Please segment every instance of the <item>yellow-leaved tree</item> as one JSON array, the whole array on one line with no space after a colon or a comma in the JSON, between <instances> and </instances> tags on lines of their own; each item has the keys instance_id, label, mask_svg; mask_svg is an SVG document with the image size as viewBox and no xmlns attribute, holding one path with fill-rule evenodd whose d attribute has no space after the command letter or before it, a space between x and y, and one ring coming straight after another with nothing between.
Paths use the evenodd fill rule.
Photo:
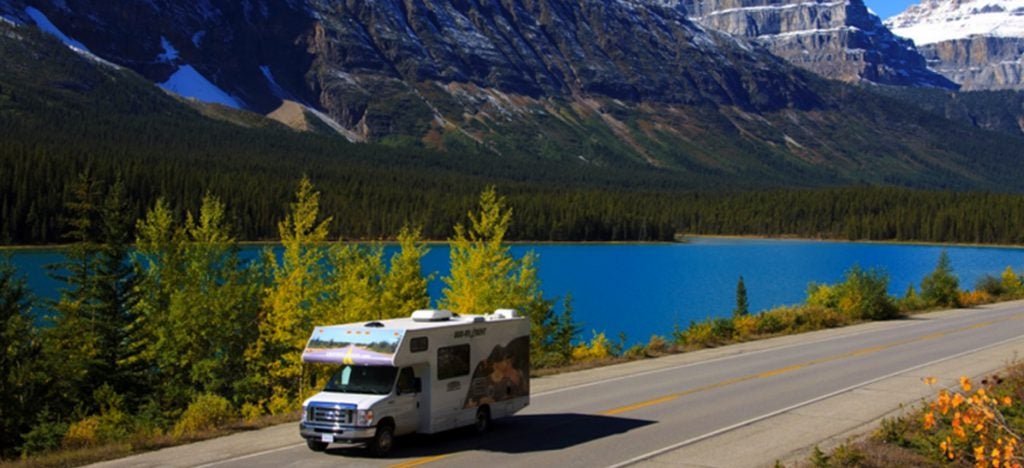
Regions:
<instances>
[{"instance_id":1,"label":"yellow-leaved tree","mask_svg":"<svg viewBox=\"0 0 1024 468\"><path fill-rule=\"evenodd\" d=\"M531 321L531 358L536 364L568 359L571 349L567 346L558 347L559 337L568 333L570 338L576 334L577 328L570 317L556 317L552 301L543 298L536 267L537 255L531 251L519 259L514 258L509 249L503 242L512 218L512 210L506 206L504 198L498 196L495 187L490 187L481 193L478 211L469 213L470 224L468 228L462 224L455 226L455 235L450 241L450 275L442 279L446 285L439 306L461 314L486 314L500 308L513 308L526 315ZM560 352L554 348L566 348ZM552 354L564 354L553 358Z\"/></svg>"},{"instance_id":2,"label":"yellow-leaved tree","mask_svg":"<svg viewBox=\"0 0 1024 468\"><path fill-rule=\"evenodd\" d=\"M512 217L512 209L506 207L504 198L498 196L493 186L481 193L478 213L469 212L470 227L460 224L455 227L455 235L450 241L451 276L443 278L445 285L441 307L463 314L477 314L490 313L499 308L522 308L541 296L534 269L535 253L529 253L517 261L503 242Z\"/></svg>"},{"instance_id":3,"label":"yellow-leaved tree","mask_svg":"<svg viewBox=\"0 0 1024 468\"><path fill-rule=\"evenodd\" d=\"M383 279L383 291L380 302L381 312L383 318L406 316L415 310L430 307L430 298L428 292L428 283L434 278L434 273L424 276L422 269L422 260L429 250L422 242L420 230L406 227L401 230L398 236L400 250L391 257L389 271Z\"/></svg>"},{"instance_id":4,"label":"yellow-leaved tree","mask_svg":"<svg viewBox=\"0 0 1024 468\"><path fill-rule=\"evenodd\" d=\"M247 351L247 359L260 371L261 385L270 391L266 407L273 415L294 409L303 389L303 368L301 356L306 341L329 303L330 293L327 281L326 256L329 218L319 219L319 195L308 178L302 178L288 215L278 226L284 251L280 262L270 249L264 251L264 262L271 270L271 284L264 293L262 320L259 324L259 339Z\"/></svg>"}]
</instances>

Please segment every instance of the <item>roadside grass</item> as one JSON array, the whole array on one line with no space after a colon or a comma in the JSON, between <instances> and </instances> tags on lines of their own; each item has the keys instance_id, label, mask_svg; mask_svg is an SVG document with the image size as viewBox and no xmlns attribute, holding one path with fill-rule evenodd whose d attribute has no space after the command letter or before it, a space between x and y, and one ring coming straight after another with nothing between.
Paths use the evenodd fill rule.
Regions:
<instances>
[{"instance_id":1,"label":"roadside grass","mask_svg":"<svg viewBox=\"0 0 1024 468\"><path fill-rule=\"evenodd\" d=\"M57 467L79 466L126 457L132 455L202 441L241 432L252 431L284 423L297 422L301 414L296 411L279 415L266 415L247 420L241 419L233 420L220 427L193 432L186 435L176 436L167 431L136 434L123 441L104 443L75 448L66 448L11 460L0 460L0 468Z\"/></svg>"}]
</instances>

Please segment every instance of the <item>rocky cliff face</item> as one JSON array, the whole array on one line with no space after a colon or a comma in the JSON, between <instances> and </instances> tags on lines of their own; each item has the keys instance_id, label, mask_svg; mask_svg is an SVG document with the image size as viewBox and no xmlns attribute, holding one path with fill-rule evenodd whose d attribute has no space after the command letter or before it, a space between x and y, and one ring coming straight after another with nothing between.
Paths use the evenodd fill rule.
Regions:
<instances>
[{"instance_id":1,"label":"rocky cliff face","mask_svg":"<svg viewBox=\"0 0 1024 468\"><path fill-rule=\"evenodd\" d=\"M1024 0L927 0L909 8L904 12L886 21L895 33L913 39L933 69L963 86L964 90L1024 90Z\"/></svg>"},{"instance_id":2,"label":"rocky cliff face","mask_svg":"<svg viewBox=\"0 0 1024 468\"><path fill-rule=\"evenodd\" d=\"M955 88L953 83L928 69L924 58L913 48L913 44L892 34L873 13L868 10L861 0L685 0L690 18L707 27L758 42L792 63L815 72L825 77L847 81L866 81L885 84Z\"/></svg>"}]
</instances>

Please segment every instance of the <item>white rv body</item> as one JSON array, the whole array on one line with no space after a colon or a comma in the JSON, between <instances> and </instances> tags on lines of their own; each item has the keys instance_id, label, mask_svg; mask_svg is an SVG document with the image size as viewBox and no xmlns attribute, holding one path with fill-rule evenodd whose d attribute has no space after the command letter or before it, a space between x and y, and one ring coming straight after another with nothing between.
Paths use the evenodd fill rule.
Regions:
<instances>
[{"instance_id":1,"label":"white rv body","mask_svg":"<svg viewBox=\"0 0 1024 468\"><path fill-rule=\"evenodd\" d=\"M336 365L338 370L325 389L304 402L300 432L313 450L322 450L332 442L370 442L370 447L381 454L390 449L390 440L380 441L381 426L390 426L391 436L412 433L434 433L458 427L476 424L482 431L490 420L514 414L529 404L529 321L512 310L498 310L494 314L457 316L445 311L415 311L410 318L320 327L315 329L303 354L304 362ZM369 394L359 385L360 379L379 381L374 394Z\"/></svg>"}]
</instances>

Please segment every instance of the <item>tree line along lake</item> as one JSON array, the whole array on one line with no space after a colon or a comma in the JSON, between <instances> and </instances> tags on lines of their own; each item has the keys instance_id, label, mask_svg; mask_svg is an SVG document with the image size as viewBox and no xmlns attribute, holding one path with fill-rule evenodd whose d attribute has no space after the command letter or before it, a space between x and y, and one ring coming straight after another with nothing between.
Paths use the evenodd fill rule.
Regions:
<instances>
[{"instance_id":1,"label":"tree line along lake","mask_svg":"<svg viewBox=\"0 0 1024 468\"><path fill-rule=\"evenodd\" d=\"M539 256L538 271L546 298L556 298L572 294L575 319L583 326L580 338L590 338L592 330L606 332L611 339L624 332L629 342L644 342L653 334L668 335L676 324L684 328L692 321L730 316L735 304L737 279L742 275L749 295L750 311L757 312L777 306L803 303L809 282L834 283L841 281L846 271L853 266L882 269L890 277L889 292L900 298L912 284L919 288L921 279L934 269L940 253L947 250L962 287L972 288L977 280L987 274L998 276L1008 265L1019 273L1024 271L1024 248L1008 247L868 243L825 241L696 237L679 244L517 244L509 247L516 258L533 249ZM57 299L61 284L48 276L47 266L63 259L59 249L25 249L9 251L19 274L27 278L29 287L40 300ZM424 273L437 272L428 289L433 300L439 299L449 267L449 249L446 244L432 245L423 262ZM256 258L264 246L243 246L242 258ZM387 246L386 257L398 249Z\"/></svg>"}]
</instances>

